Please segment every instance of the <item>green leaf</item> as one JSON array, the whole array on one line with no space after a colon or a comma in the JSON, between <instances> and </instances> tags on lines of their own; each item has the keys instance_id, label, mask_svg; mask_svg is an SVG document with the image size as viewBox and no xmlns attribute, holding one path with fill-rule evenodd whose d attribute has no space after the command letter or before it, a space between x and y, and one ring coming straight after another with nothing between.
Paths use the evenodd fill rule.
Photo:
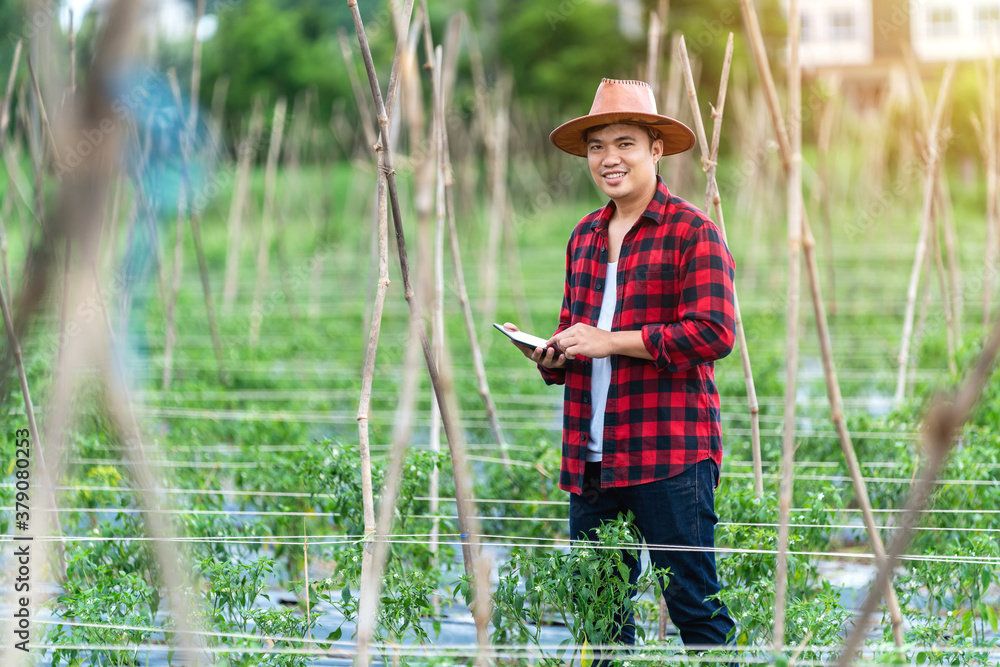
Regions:
<instances>
[{"instance_id":1,"label":"green leaf","mask_svg":"<svg viewBox=\"0 0 1000 667\"><path fill-rule=\"evenodd\" d=\"M344 603L348 603L351 600L352 596L349 586L345 586L341 594L341 598Z\"/></svg>"},{"instance_id":2,"label":"green leaf","mask_svg":"<svg viewBox=\"0 0 1000 667\"><path fill-rule=\"evenodd\" d=\"M341 639L342 633L342 628L338 627L338 628L329 633L327 637L327 641L337 641Z\"/></svg>"},{"instance_id":3,"label":"green leaf","mask_svg":"<svg viewBox=\"0 0 1000 667\"><path fill-rule=\"evenodd\" d=\"M998 633L998 616L996 611L991 605L983 605L984 615L985 615L990 626L994 633Z\"/></svg>"}]
</instances>

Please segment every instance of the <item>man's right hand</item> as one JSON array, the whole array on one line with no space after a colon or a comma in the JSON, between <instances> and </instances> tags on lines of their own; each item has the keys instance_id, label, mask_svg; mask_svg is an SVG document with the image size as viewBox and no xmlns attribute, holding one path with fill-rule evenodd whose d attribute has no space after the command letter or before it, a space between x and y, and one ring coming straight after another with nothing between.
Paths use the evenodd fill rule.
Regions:
<instances>
[{"instance_id":1,"label":"man's right hand","mask_svg":"<svg viewBox=\"0 0 1000 667\"><path fill-rule=\"evenodd\" d=\"M546 347L537 347L535 348L512 341L513 344L528 358L540 365L546 368L555 369L564 368L566 365L566 359L565 354L561 353L553 344ZM503 325L506 330L513 331L520 330L512 323L506 322Z\"/></svg>"}]
</instances>

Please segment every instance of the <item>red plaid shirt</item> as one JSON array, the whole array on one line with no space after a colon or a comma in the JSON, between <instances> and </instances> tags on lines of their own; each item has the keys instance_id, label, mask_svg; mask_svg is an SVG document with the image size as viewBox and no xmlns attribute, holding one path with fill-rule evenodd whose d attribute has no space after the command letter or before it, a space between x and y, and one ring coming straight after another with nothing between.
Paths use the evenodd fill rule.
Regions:
<instances>
[{"instance_id":1,"label":"red plaid shirt","mask_svg":"<svg viewBox=\"0 0 1000 667\"><path fill-rule=\"evenodd\" d=\"M720 399L714 379L714 361L731 353L735 336L734 299L734 261L716 225L701 211L670 192L658 176L658 188L647 208L623 239L617 269L617 303L611 331L639 330L652 361L617 355L610 356L612 372L605 413L601 481L603 487L630 486L672 477L707 457L721 465L722 453ZM599 315L607 266L607 228L615 207L613 202L584 217L573 231L567 246L565 291L557 333L578 322L595 326ZM538 368L547 384L565 384L562 457L560 489L581 493L591 417L591 358L577 357L561 369Z\"/></svg>"}]
</instances>

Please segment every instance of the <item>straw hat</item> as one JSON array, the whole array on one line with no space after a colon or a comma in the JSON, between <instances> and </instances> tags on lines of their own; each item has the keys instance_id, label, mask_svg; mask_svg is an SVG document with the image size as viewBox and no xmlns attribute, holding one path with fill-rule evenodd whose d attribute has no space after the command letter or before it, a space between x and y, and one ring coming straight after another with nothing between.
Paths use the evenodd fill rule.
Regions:
<instances>
[{"instance_id":1,"label":"straw hat","mask_svg":"<svg viewBox=\"0 0 1000 667\"><path fill-rule=\"evenodd\" d=\"M694 134L686 125L674 119L658 114L652 88L645 82L634 80L620 80L604 78L598 88L590 113L562 124L550 133L550 141L561 150L577 156L587 157L586 133L592 128L608 124L625 123L646 126L653 130L663 142L665 155L680 153L692 147L695 142Z\"/></svg>"}]
</instances>

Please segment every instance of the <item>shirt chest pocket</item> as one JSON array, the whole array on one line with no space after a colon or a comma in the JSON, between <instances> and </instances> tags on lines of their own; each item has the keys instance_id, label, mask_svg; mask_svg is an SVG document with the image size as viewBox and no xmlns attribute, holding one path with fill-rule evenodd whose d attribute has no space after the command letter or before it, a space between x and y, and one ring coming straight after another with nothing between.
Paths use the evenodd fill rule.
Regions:
<instances>
[{"instance_id":1,"label":"shirt chest pocket","mask_svg":"<svg viewBox=\"0 0 1000 667\"><path fill-rule=\"evenodd\" d=\"M626 285L632 288L626 290L626 301L630 301L631 308L635 324L649 324L673 322L678 319L677 311L680 289L675 266L667 264L651 264L637 267L632 280Z\"/></svg>"}]
</instances>

